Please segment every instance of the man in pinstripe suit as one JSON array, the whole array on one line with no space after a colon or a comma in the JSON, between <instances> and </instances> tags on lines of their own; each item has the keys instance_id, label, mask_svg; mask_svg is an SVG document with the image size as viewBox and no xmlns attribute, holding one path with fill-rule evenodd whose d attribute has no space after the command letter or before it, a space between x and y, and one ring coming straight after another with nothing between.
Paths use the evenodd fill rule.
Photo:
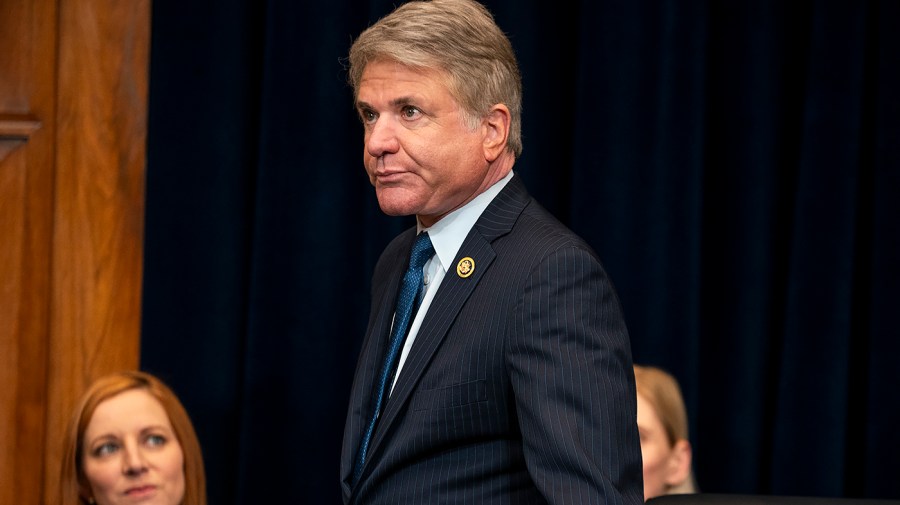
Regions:
<instances>
[{"instance_id":1,"label":"man in pinstripe suit","mask_svg":"<svg viewBox=\"0 0 900 505\"><path fill-rule=\"evenodd\" d=\"M520 134L521 82L512 46L484 7L470 0L438 0L405 4L361 34L350 50L350 78L365 133L364 163L382 210L390 215L417 215L417 226L398 236L384 251L374 271L370 318L353 384L341 458L341 484L344 502L372 504L500 503L519 504L642 503L641 464L629 339L617 297L593 250L534 201L511 168L522 149ZM410 250L418 233L427 233L435 252L426 249L418 307L404 332L395 317L399 287L410 262ZM394 322L402 351L388 353Z\"/></svg>"}]
</instances>

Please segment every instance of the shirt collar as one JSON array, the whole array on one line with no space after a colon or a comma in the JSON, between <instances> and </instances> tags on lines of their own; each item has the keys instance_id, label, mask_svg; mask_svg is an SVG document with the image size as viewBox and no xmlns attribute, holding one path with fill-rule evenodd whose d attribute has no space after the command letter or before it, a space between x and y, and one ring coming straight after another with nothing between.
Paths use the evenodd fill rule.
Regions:
<instances>
[{"instance_id":1,"label":"shirt collar","mask_svg":"<svg viewBox=\"0 0 900 505\"><path fill-rule=\"evenodd\" d=\"M444 271L448 271L465 238L480 216L490 203L513 177L513 173L511 170L507 175L466 204L443 217L430 228L423 228L417 219L417 226L418 232L427 231Z\"/></svg>"}]
</instances>

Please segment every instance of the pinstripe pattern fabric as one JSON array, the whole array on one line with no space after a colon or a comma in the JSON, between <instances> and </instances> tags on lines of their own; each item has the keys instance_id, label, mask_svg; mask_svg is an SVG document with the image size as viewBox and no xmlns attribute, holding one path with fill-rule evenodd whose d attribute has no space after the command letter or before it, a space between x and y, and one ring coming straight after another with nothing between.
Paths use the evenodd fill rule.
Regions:
<instances>
[{"instance_id":1,"label":"pinstripe pattern fabric","mask_svg":"<svg viewBox=\"0 0 900 505\"><path fill-rule=\"evenodd\" d=\"M367 447L377 421L388 383L397 368L397 360L400 349L407 334L408 325L422 292L423 284L423 266L435 253L427 232L419 235L413 245L409 267L404 277L397 303L389 348L385 354L384 364L373 392L375 402L370 420L361 440L354 469L354 478L356 478L366 457Z\"/></svg>"},{"instance_id":2,"label":"pinstripe pattern fabric","mask_svg":"<svg viewBox=\"0 0 900 505\"><path fill-rule=\"evenodd\" d=\"M369 455L358 482L350 484L353 459L372 407L370 393L385 348L393 304L415 230L402 234L387 247L374 272L370 320L352 388L341 461L341 481L344 503L591 504L642 504L641 460L635 420L636 406L629 340L615 291L592 250L532 200L516 176L485 211L464 242L457 257L473 257L477 269L468 279L448 272L424 320L394 390L371 439Z\"/></svg>"}]
</instances>

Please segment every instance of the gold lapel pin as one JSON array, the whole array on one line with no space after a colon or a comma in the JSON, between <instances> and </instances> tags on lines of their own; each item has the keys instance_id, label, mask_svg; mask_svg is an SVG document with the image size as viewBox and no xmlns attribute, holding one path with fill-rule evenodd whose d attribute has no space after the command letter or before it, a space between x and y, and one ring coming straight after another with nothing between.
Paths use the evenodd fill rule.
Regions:
<instances>
[{"instance_id":1,"label":"gold lapel pin","mask_svg":"<svg viewBox=\"0 0 900 505\"><path fill-rule=\"evenodd\" d=\"M462 278L466 278L470 276L474 271L475 267L475 261L470 257L464 257L458 262L457 267L457 274Z\"/></svg>"}]
</instances>

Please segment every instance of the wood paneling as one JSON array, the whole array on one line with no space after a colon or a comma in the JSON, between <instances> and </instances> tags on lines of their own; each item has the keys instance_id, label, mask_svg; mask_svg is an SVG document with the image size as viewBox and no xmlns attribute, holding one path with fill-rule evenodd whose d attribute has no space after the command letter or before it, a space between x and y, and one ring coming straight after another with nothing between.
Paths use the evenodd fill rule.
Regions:
<instances>
[{"instance_id":1,"label":"wood paneling","mask_svg":"<svg viewBox=\"0 0 900 505\"><path fill-rule=\"evenodd\" d=\"M0 0L0 151L0 287L0 382L3 386L0 396L0 482L0 503L43 504L47 392L47 362L49 345L50 257L53 203L55 92L56 3L48 0Z\"/></svg>"},{"instance_id":2,"label":"wood paneling","mask_svg":"<svg viewBox=\"0 0 900 505\"><path fill-rule=\"evenodd\" d=\"M36 194L46 189L37 174L30 174L25 140L5 140L0 141L7 154L0 164L0 234L4 238L0 250L0 383L5 393L0 408L0 473L7 484L0 486L0 503L18 503L18 497L35 495L42 487L44 440L44 410L46 395L46 374L49 278L48 234L51 201L42 206ZM25 503L38 503L38 494Z\"/></svg>"},{"instance_id":3,"label":"wood paneling","mask_svg":"<svg viewBox=\"0 0 900 505\"><path fill-rule=\"evenodd\" d=\"M106 372L138 366L150 1L146 0L0 0L0 385L0 503L35 504L56 502L63 433L75 402L90 381Z\"/></svg>"}]
</instances>

